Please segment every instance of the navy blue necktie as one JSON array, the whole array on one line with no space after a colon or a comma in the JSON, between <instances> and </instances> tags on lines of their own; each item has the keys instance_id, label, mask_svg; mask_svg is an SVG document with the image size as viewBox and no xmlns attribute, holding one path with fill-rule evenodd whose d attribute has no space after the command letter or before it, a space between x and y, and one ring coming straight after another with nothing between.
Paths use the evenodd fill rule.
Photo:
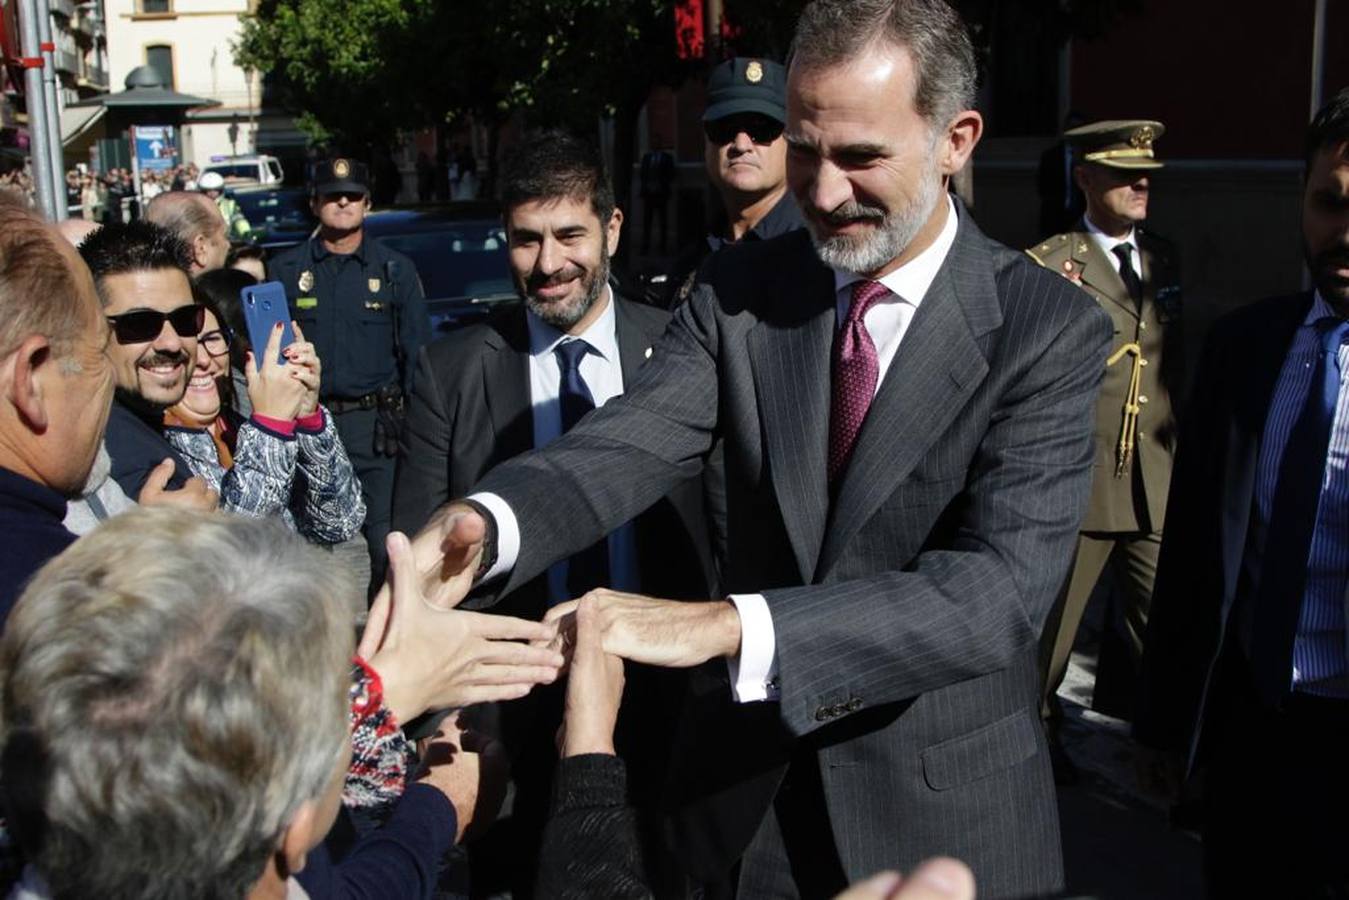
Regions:
<instances>
[{"instance_id":1,"label":"navy blue necktie","mask_svg":"<svg viewBox=\"0 0 1349 900\"><path fill-rule=\"evenodd\" d=\"M580 362L591 349L590 345L581 339L566 340L553 350L560 369L559 402L562 431L565 435L587 413L595 408L594 399L580 372ZM568 566L567 589L573 599L595 588L608 586L610 578L607 539L603 539L571 557Z\"/></svg>"},{"instance_id":2,"label":"navy blue necktie","mask_svg":"<svg viewBox=\"0 0 1349 900\"><path fill-rule=\"evenodd\" d=\"M1291 685L1293 646L1307 582L1307 569L1324 477L1331 428L1338 400L1340 381L1338 351L1349 331L1349 320L1328 317L1316 321L1319 350L1304 407L1294 425L1282 457L1260 571L1252 633L1252 671L1260 697L1271 706L1279 704Z\"/></svg>"}]
</instances>

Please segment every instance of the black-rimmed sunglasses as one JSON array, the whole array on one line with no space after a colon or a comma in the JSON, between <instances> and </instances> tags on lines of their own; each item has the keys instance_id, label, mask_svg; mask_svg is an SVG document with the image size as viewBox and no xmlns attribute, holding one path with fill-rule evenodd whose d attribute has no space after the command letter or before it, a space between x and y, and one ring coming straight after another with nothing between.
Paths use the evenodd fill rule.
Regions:
<instances>
[{"instance_id":1,"label":"black-rimmed sunglasses","mask_svg":"<svg viewBox=\"0 0 1349 900\"><path fill-rule=\"evenodd\" d=\"M785 130L783 124L767 116L755 114L729 116L704 123L704 130L707 137L713 144L720 145L731 143L742 132L746 133L754 144L766 145L776 140Z\"/></svg>"},{"instance_id":2,"label":"black-rimmed sunglasses","mask_svg":"<svg viewBox=\"0 0 1349 900\"><path fill-rule=\"evenodd\" d=\"M119 344L147 343L154 340L162 331L166 319L179 337L195 337L204 325L205 308L196 304L186 304L166 313L155 310L136 310L107 318Z\"/></svg>"}]
</instances>

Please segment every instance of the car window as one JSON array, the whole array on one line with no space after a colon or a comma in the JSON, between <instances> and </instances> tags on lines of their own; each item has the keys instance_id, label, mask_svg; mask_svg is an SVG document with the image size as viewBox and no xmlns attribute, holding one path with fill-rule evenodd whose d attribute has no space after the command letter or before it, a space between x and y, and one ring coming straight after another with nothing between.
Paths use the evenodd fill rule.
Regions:
<instances>
[{"instance_id":1,"label":"car window","mask_svg":"<svg viewBox=\"0 0 1349 900\"><path fill-rule=\"evenodd\" d=\"M443 229L396 234L381 234L379 238L386 246L410 257L417 268L426 297L431 300L450 298L485 298L514 295L514 289L508 266L504 229L499 224L446 222Z\"/></svg>"},{"instance_id":2,"label":"car window","mask_svg":"<svg viewBox=\"0 0 1349 900\"><path fill-rule=\"evenodd\" d=\"M205 170L219 174L224 178L233 178L249 180L258 180L258 163L239 163L233 164L212 165Z\"/></svg>"},{"instance_id":3,"label":"car window","mask_svg":"<svg viewBox=\"0 0 1349 900\"><path fill-rule=\"evenodd\" d=\"M270 191L239 193L234 196L249 222L256 227L263 224L274 225L290 225L304 227L311 225L315 220L309 205L308 197L304 191Z\"/></svg>"},{"instance_id":4,"label":"car window","mask_svg":"<svg viewBox=\"0 0 1349 900\"><path fill-rule=\"evenodd\" d=\"M268 161L267 165L273 179L277 180L281 180L282 174L279 163L273 160L274 161Z\"/></svg>"}]
</instances>

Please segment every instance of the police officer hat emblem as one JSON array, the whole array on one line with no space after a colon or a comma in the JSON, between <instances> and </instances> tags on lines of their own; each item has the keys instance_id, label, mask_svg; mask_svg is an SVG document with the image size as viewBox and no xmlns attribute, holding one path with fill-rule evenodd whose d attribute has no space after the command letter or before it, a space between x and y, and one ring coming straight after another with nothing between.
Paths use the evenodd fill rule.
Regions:
<instances>
[{"instance_id":1,"label":"police officer hat emblem","mask_svg":"<svg viewBox=\"0 0 1349 900\"><path fill-rule=\"evenodd\" d=\"M298 280L298 287L301 292L307 292L311 290L314 283L313 273L309 270L305 270L300 273Z\"/></svg>"},{"instance_id":2,"label":"police officer hat emblem","mask_svg":"<svg viewBox=\"0 0 1349 900\"><path fill-rule=\"evenodd\" d=\"M746 65L745 74L746 81L752 84L756 84L763 80L764 71L761 63L757 60L752 60Z\"/></svg>"},{"instance_id":3,"label":"police officer hat emblem","mask_svg":"<svg viewBox=\"0 0 1349 900\"><path fill-rule=\"evenodd\" d=\"M345 159L337 159L332 164L333 173L339 178L346 178L350 173L350 163Z\"/></svg>"},{"instance_id":4,"label":"police officer hat emblem","mask_svg":"<svg viewBox=\"0 0 1349 900\"><path fill-rule=\"evenodd\" d=\"M1148 124L1134 131L1130 138L1130 145L1136 149L1151 150L1153 142L1156 136L1156 132L1154 128Z\"/></svg>"}]
</instances>

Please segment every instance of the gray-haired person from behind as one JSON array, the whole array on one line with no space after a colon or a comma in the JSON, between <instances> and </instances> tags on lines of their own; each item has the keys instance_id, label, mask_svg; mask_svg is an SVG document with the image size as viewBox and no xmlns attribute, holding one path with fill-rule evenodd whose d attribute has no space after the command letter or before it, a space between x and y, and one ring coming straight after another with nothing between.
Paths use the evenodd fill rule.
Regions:
<instances>
[{"instance_id":1,"label":"gray-haired person from behind","mask_svg":"<svg viewBox=\"0 0 1349 900\"><path fill-rule=\"evenodd\" d=\"M6 799L12 826L30 863L16 896L62 898L240 898L252 896L305 896L292 877L335 820L350 755L347 694L354 637L346 607L329 599L348 589L327 556L274 522L163 510L144 510L114 518L40 571L13 611L0 644L0 734Z\"/></svg>"}]
</instances>

